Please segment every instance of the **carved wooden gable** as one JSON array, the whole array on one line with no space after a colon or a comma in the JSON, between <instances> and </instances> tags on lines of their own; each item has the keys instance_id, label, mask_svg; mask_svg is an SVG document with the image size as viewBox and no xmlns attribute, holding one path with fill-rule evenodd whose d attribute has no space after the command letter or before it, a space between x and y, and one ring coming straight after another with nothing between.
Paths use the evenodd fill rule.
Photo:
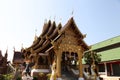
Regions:
<instances>
[{"instance_id":1,"label":"carved wooden gable","mask_svg":"<svg viewBox=\"0 0 120 80\"><path fill-rule=\"evenodd\" d=\"M55 44L56 42L56 47L61 49L62 47L62 51L64 49L65 50L66 49L71 50L71 48L74 52L78 46L78 48L81 47L85 50L89 49L88 48L87 44L85 43L83 39L84 39L84 37L82 33L80 32L75 23L73 18L71 18L63 28L62 26L61 33L60 37L56 40Z\"/></svg>"},{"instance_id":2,"label":"carved wooden gable","mask_svg":"<svg viewBox=\"0 0 120 80\"><path fill-rule=\"evenodd\" d=\"M65 31L63 36L65 37L62 39L62 44L77 45L78 45L78 40L77 42L78 38L77 39L76 35L72 29L71 28L67 28Z\"/></svg>"},{"instance_id":3,"label":"carved wooden gable","mask_svg":"<svg viewBox=\"0 0 120 80\"><path fill-rule=\"evenodd\" d=\"M73 18L71 18L63 28L61 31L63 33L62 37L63 35L64 37L62 40L63 45L64 44L77 45L77 46L81 44L79 43L82 43L81 39L82 40L83 39L83 35L82 34L77 27L75 23Z\"/></svg>"}]
</instances>

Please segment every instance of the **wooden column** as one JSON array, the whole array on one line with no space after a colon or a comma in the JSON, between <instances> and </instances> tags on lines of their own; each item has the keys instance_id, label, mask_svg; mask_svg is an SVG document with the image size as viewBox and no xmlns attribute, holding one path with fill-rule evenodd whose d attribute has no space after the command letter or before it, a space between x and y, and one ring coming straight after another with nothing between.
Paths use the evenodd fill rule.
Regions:
<instances>
[{"instance_id":1,"label":"wooden column","mask_svg":"<svg viewBox=\"0 0 120 80\"><path fill-rule=\"evenodd\" d=\"M62 52L61 54L60 49L57 54L57 77L60 78L61 78L61 56Z\"/></svg>"},{"instance_id":2,"label":"wooden column","mask_svg":"<svg viewBox=\"0 0 120 80\"><path fill-rule=\"evenodd\" d=\"M84 80L83 75L83 68L82 59L83 49L82 51L80 47L78 50L78 52L79 64L79 80Z\"/></svg>"},{"instance_id":3,"label":"wooden column","mask_svg":"<svg viewBox=\"0 0 120 80\"><path fill-rule=\"evenodd\" d=\"M37 55L39 56L35 56L34 60L35 58L35 63L34 68L37 69L38 69L39 57L41 56Z\"/></svg>"}]
</instances>

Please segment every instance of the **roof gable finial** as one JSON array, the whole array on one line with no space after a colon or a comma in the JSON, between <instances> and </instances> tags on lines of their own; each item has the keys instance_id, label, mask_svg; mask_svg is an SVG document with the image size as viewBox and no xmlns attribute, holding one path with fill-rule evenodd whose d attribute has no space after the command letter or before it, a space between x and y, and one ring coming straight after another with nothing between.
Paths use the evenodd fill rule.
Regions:
<instances>
[{"instance_id":1,"label":"roof gable finial","mask_svg":"<svg viewBox=\"0 0 120 80\"><path fill-rule=\"evenodd\" d=\"M51 16L50 15L49 20L51 20Z\"/></svg>"},{"instance_id":2,"label":"roof gable finial","mask_svg":"<svg viewBox=\"0 0 120 80\"><path fill-rule=\"evenodd\" d=\"M60 24L62 20L62 19L61 17L60 20Z\"/></svg>"},{"instance_id":3,"label":"roof gable finial","mask_svg":"<svg viewBox=\"0 0 120 80\"><path fill-rule=\"evenodd\" d=\"M74 8L71 13L72 18L74 14Z\"/></svg>"},{"instance_id":4,"label":"roof gable finial","mask_svg":"<svg viewBox=\"0 0 120 80\"><path fill-rule=\"evenodd\" d=\"M8 56L8 45L7 47L5 55L5 58L9 57Z\"/></svg>"},{"instance_id":5,"label":"roof gable finial","mask_svg":"<svg viewBox=\"0 0 120 80\"><path fill-rule=\"evenodd\" d=\"M45 18L44 23L47 23L47 19L46 20Z\"/></svg>"},{"instance_id":6,"label":"roof gable finial","mask_svg":"<svg viewBox=\"0 0 120 80\"><path fill-rule=\"evenodd\" d=\"M56 17L57 16L54 16L54 22Z\"/></svg>"},{"instance_id":7,"label":"roof gable finial","mask_svg":"<svg viewBox=\"0 0 120 80\"><path fill-rule=\"evenodd\" d=\"M15 46L13 46L13 50L15 53Z\"/></svg>"},{"instance_id":8,"label":"roof gable finial","mask_svg":"<svg viewBox=\"0 0 120 80\"><path fill-rule=\"evenodd\" d=\"M21 45L21 52L24 48L23 47L23 42Z\"/></svg>"},{"instance_id":9,"label":"roof gable finial","mask_svg":"<svg viewBox=\"0 0 120 80\"><path fill-rule=\"evenodd\" d=\"M34 39L37 40L37 34L36 36L37 30L36 28L35 30L35 35Z\"/></svg>"}]
</instances>

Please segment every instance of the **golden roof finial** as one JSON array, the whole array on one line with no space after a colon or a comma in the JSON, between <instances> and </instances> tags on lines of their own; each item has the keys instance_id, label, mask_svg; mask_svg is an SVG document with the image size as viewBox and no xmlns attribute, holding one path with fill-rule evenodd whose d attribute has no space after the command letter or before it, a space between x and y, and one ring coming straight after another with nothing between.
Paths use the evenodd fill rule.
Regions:
<instances>
[{"instance_id":1,"label":"golden roof finial","mask_svg":"<svg viewBox=\"0 0 120 80\"><path fill-rule=\"evenodd\" d=\"M54 22L56 17L57 16L54 16Z\"/></svg>"},{"instance_id":2,"label":"golden roof finial","mask_svg":"<svg viewBox=\"0 0 120 80\"><path fill-rule=\"evenodd\" d=\"M21 45L21 49L23 49L23 42Z\"/></svg>"},{"instance_id":3,"label":"golden roof finial","mask_svg":"<svg viewBox=\"0 0 120 80\"><path fill-rule=\"evenodd\" d=\"M25 50L24 49L23 46L23 42L21 45L21 51Z\"/></svg>"},{"instance_id":4,"label":"golden roof finial","mask_svg":"<svg viewBox=\"0 0 120 80\"><path fill-rule=\"evenodd\" d=\"M6 51L7 53L8 51L8 45Z\"/></svg>"},{"instance_id":5,"label":"golden roof finial","mask_svg":"<svg viewBox=\"0 0 120 80\"><path fill-rule=\"evenodd\" d=\"M34 39L37 40L37 34L36 36L37 30L36 28L35 30L35 35Z\"/></svg>"},{"instance_id":6,"label":"golden roof finial","mask_svg":"<svg viewBox=\"0 0 120 80\"><path fill-rule=\"evenodd\" d=\"M50 15L49 20L51 20L51 16Z\"/></svg>"},{"instance_id":7,"label":"golden roof finial","mask_svg":"<svg viewBox=\"0 0 120 80\"><path fill-rule=\"evenodd\" d=\"M8 56L8 47L7 47L5 55L5 58L9 57Z\"/></svg>"},{"instance_id":8,"label":"golden roof finial","mask_svg":"<svg viewBox=\"0 0 120 80\"><path fill-rule=\"evenodd\" d=\"M8 45L7 47L5 55L6 54L8 53Z\"/></svg>"},{"instance_id":9,"label":"golden roof finial","mask_svg":"<svg viewBox=\"0 0 120 80\"><path fill-rule=\"evenodd\" d=\"M71 13L72 18L74 14L74 8Z\"/></svg>"},{"instance_id":10,"label":"golden roof finial","mask_svg":"<svg viewBox=\"0 0 120 80\"><path fill-rule=\"evenodd\" d=\"M15 46L13 46L13 49L15 53Z\"/></svg>"},{"instance_id":11,"label":"golden roof finial","mask_svg":"<svg viewBox=\"0 0 120 80\"><path fill-rule=\"evenodd\" d=\"M87 34L84 34L83 37L83 38L87 38L86 37Z\"/></svg>"},{"instance_id":12,"label":"golden roof finial","mask_svg":"<svg viewBox=\"0 0 120 80\"><path fill-rule=\"evenodd\" d=\"M62 19L61 17L60 20L60 24L62 20Z\"/></svg>"},{"instance_id":13,"label":"golden roof finial","mask_svg":"<svg viewBox=\"0 0 120 80\"><path fill-rule=\"evenodd\" d=\"M45 18L44 23L47 23L47 19L46 20Z\"/></svg>"}]
</instances>

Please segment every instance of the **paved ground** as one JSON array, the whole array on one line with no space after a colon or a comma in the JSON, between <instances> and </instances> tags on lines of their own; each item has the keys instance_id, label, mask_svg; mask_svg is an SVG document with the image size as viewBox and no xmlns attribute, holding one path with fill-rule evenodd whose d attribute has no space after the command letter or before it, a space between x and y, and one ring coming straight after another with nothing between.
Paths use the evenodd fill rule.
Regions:
<instances>
[{"instance_id":1,"label":"paved ground","mask_svg":"<svg viewBox=\"0 0 120 80\"><path fill-rule=\"evenodd\" d=\"M68 71L64 71L63 73L62 71L62 79L65 80L78 80L76 77L69 72Z\"/></svg>"},{"instance_id":2,"label":"paved ground","mask_svg":"<svg viewBox=\"0 0 120 80\"><path fill-rule=\"evenodd\" d=\"M62 80L78 80L78 78L73 75L73 74L68 71L62 71ZM32 80L32 77L29 76L25 77L27 76L23 76L22 79L24 80L28 80L28 78L31 80Z\"/></svg>"},{"instance_id":3,"label":"paved ground","mask_svg":"<svg viewBox=\"0 0 120 80\"><path fill-rule=\"evenodd\" d=\"M120 80L120 76L118 77L114 76L110 76L102 75L100 76L104 79L102 80Z\"/></svg>"}]
</instances>

